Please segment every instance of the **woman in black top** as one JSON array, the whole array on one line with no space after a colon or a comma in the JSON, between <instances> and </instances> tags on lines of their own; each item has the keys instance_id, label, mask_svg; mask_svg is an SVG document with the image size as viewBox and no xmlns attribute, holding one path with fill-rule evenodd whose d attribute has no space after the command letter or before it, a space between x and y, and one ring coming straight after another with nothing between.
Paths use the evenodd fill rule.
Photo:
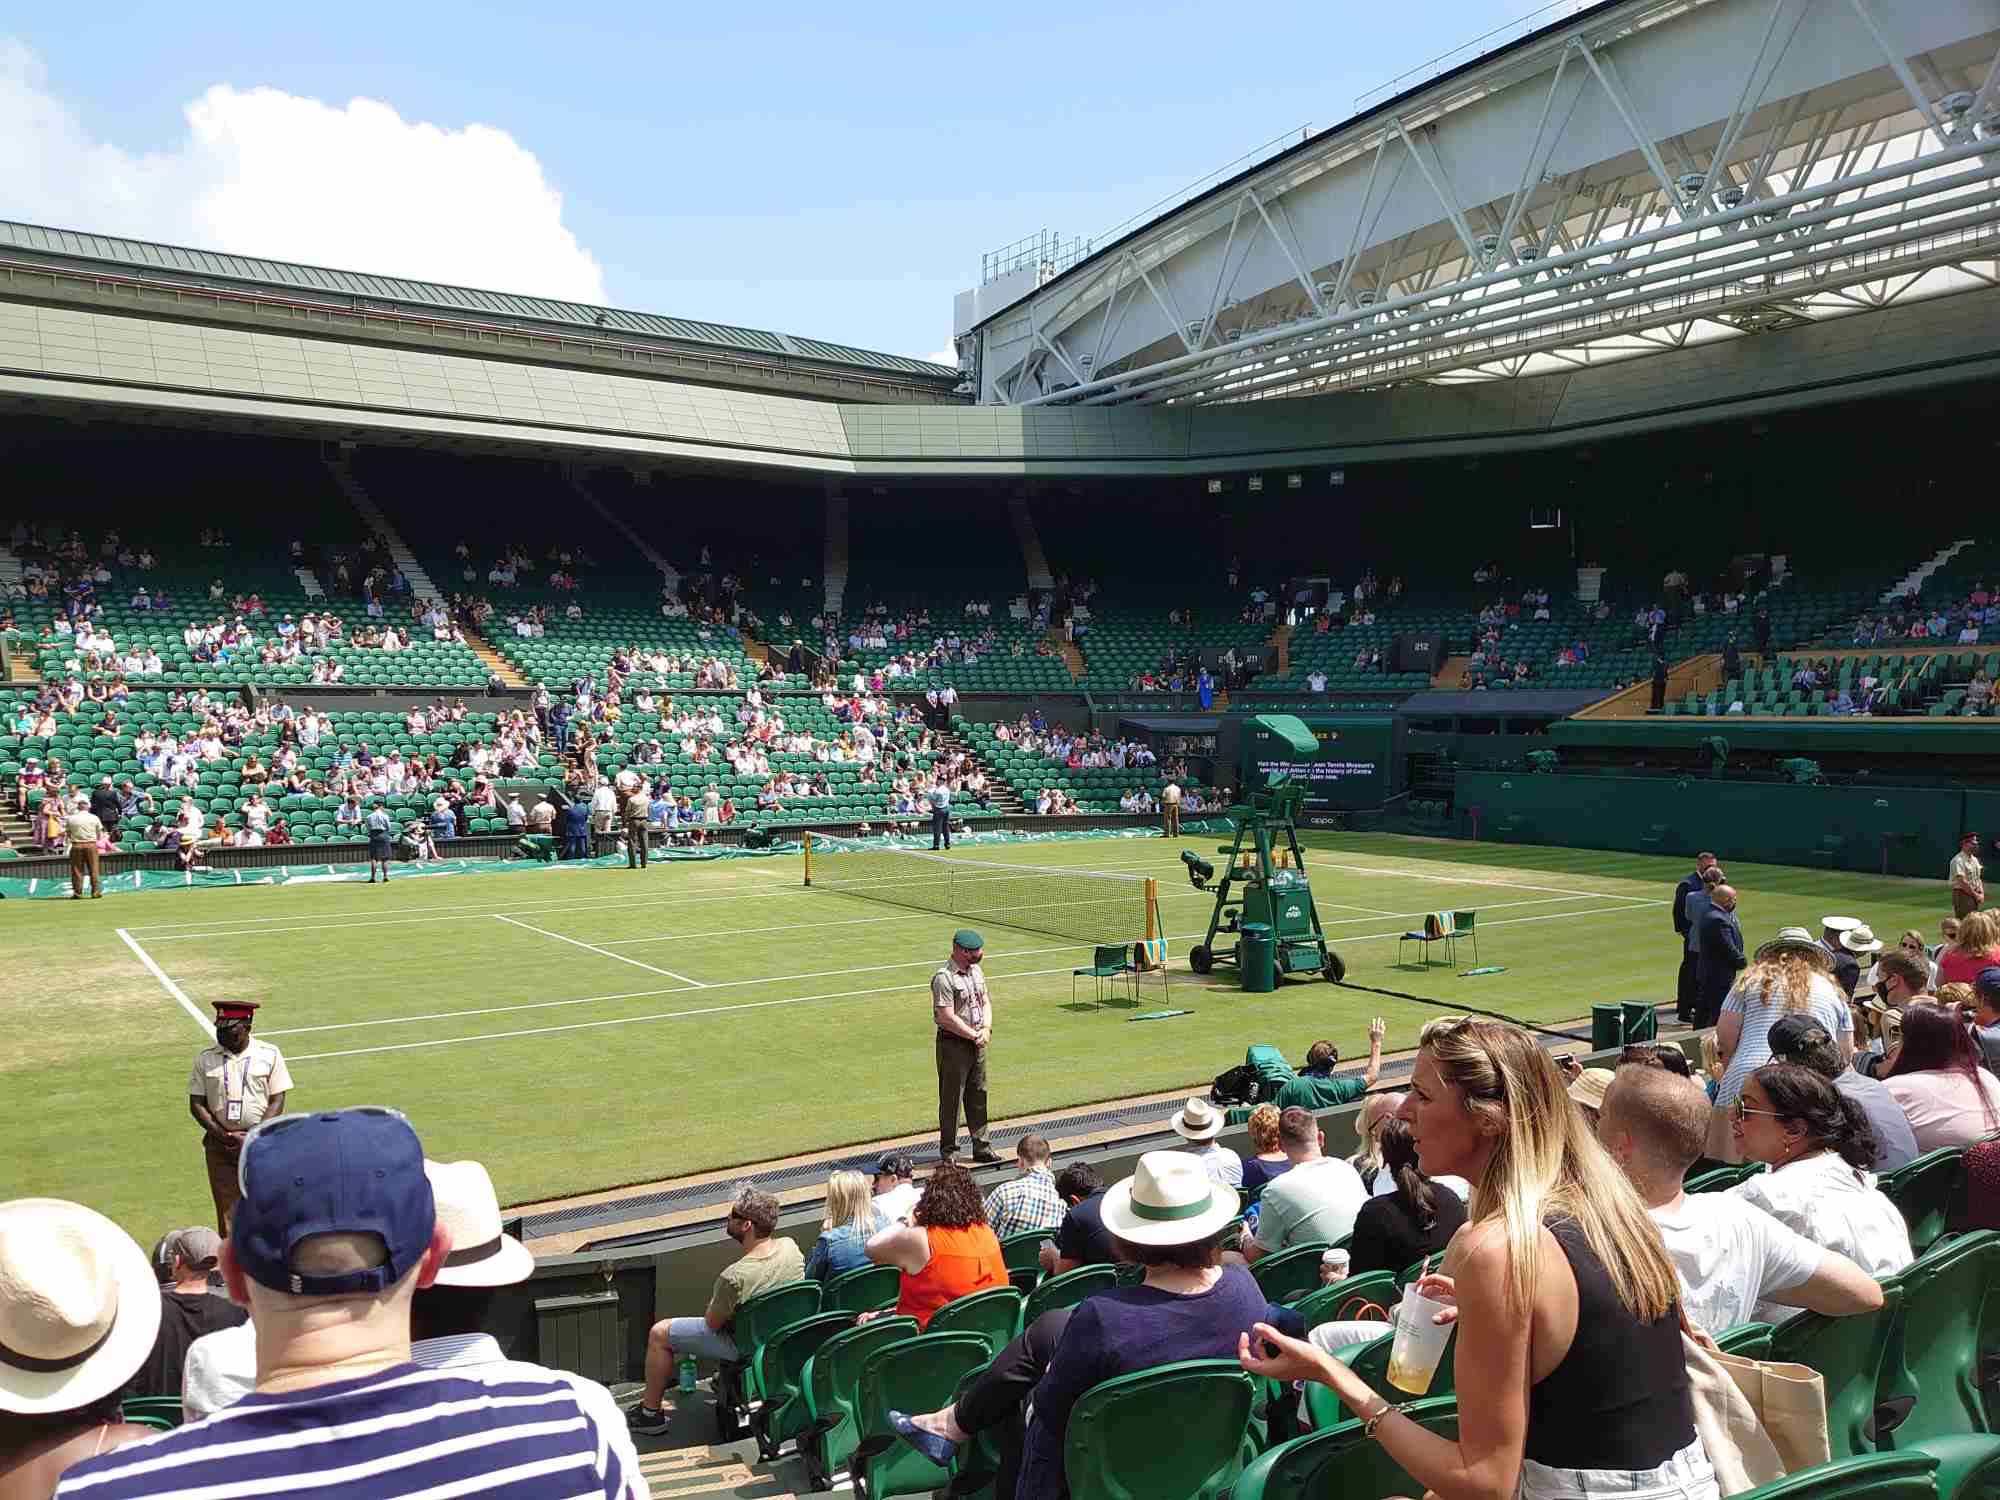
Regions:
<instances>
[{"instance_id":1,"label":"woman in black top","mask_svg":"<svg viewBox=\"0 0 2000 1500\"><path fill-rule=\"evenodd\" d=\"M1443 1249L1466 1219L1466 1204L1448 1188L1437 1186L1420 1171L1410 1126L1400 1119L1391 1119L1380 1130L1379 1143L1385 1167L1397 1185L1392 1193L1371 1198L1359 1211L1352 1234L1350 1276L1381 1270L1400 1272L1421 1259Z\"/></svg>"},{"instance_id":2,"label":"woman in black top","mask_svg":"<svg viewBox=\"0 0 2000 1500\"><path fill-rule=\"evenodd\" d=\"M1473 1185L1470 1220L1449 1245L1443 1274L1421 1278L1415 1290L1449 1306L1439 1321L1454 1321L1458 1435L1447 1439L1413 1422L1331 1355L1261 1324L1239 1342L1239 1360L1250 1373L1283 1380L1313 1379L1332 1388L1411 1478L1443 1500L1576 1500L1615 1493L1623 1500L1719 1500L1715 1475L1697 1435L1682 1342L1679 1279L1657 1229L1636 1192L1570 1103L1556 1066L1527 1031L1508 1023L1452 1018L1423 1028L1410 1094L1402 1109L1428 1173L1466 1177Z\"/></svg>"}]
</instances>

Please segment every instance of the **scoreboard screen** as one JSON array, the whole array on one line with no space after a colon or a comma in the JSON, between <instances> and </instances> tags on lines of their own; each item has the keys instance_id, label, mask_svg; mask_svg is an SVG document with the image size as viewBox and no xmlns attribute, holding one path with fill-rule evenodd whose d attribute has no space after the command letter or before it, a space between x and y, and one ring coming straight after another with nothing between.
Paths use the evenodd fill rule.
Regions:
<instances>
[{"instance_id":1,"label":"scoreboard screen","mask_svg":"<svg viewBox=\"0 0 2000 1500\"><path fill-rule=\"evenodd\" d=\"M1263 785L1271 772L1286 771L1306 788L1307 806L1335 809L1364 809L1378 806L1389 797L1393 718L1386 716L1301 716L1319 744L1316 753L1302 757L1289 743L1252 724L1245 727L1242 745L1242 783L1246 791Z\"/></svg>"}]
</instances>

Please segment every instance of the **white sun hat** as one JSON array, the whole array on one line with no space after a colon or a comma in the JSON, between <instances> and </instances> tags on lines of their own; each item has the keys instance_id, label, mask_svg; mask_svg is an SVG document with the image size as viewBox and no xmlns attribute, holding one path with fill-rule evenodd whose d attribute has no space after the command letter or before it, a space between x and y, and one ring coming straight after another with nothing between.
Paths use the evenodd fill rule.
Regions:
<instances>
[{"instance_id":1,"label":"white sun hat","mask_svg":"<svg viewBox=\"0 0 2000 1500\"><path fill-rule=\"evenodd\" d=\"M437 1220L452 1233L452 1249L435 1279L440 1286L495 1287L527 1281L535 1268L535 1258L518 1239L502 1232L502 1217L496 1191L485 1165L474 1160L445 1163L426 1160L424 1166L433 1191Z\"/></svg>"},{"instance_id":2,"label":"white sun hat","mask_svg":"<svg viewBox=\"0 0 2000 1500\"><path fill-rule=\"evenodd\" d=\"M1167 1246L1197 1242L1216 1234L1237 1216L1238 1195L1212 1180L1196 1157L1180 1151L1154 1151L1141 1155L1133 1176L1111 1186L1102 1200L1101 1217L1107 1231L1120 1239L1138 1245Z\"/></svg>"},{"instance_id":3,"label":"white sun hat","mask_svg":"<svg viewBox=\"0 0 2000 1500\"><path fill-rule=\"evenodd\" d=\"M1184 1139L1198 1143L1214 1140L1224 1128L1224 1116L1207 1101L1197 1096L1190 1096L1171 1122L1171 1128Z\"/></svg>"},{"instance_id":4,"label":"white sun hat","mask_svg":"<svg viewBox=\"0 0 2000 1500\"><path fill-rule=\"evenodd\" d=\"M137 1372L153 1348L161 1316L160 1290L147 1253L111 1220L81 1205L58 1199L24 1198L0 1204L0 1410L23 1415L51 1414L89 1405L118 1390Z\"/></svg>"}]
</instances>

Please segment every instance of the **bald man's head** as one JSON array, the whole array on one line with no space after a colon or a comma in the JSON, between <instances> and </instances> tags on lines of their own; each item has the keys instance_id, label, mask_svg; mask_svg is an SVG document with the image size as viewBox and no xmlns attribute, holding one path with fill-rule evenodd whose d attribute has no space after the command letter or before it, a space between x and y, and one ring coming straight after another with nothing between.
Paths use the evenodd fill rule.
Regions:
<instances>
[{"instance_id":1,"label":"bald man's head","mask_svg":"<svg viewBox=\"0 0 2000 1500\"><path fill-rule=\"evenodd\" d=\"M1704 1152L1713 1108L1703 1087L1692 1079L1657 1068L1629 1065L1620 1068L1608 1089L1600 1115L1598 1138L1642 1188L1649 1182L1677 1185L1687 1170Z\"/></svg>"},{"instance_id":2,"label":"bald man's head","mask_svg":"<svg viewBox=\"0 0 2000 1500\"><path fill-rule=\"evenodd\" d=\"M1712 904L1725 911L1733 911L1737 905L1738 895L1734 887L1726 884L1716 885L1711 893Z\"/></svg>"}]
</instances>

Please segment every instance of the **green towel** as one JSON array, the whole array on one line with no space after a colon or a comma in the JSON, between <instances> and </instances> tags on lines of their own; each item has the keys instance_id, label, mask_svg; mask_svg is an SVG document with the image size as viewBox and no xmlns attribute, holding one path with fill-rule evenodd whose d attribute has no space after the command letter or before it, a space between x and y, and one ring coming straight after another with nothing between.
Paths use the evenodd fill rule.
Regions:
<instances>
[{"instance_id":1,"label":"green towel","mask_svg":"<svg viewBox=\"0 0 2000 1500\"><path fill-rule=\"evenodd\" d=\"M1134 1022L1163 1020L1195 1013L1187 1009L1168 1009L1141 1013L1128 1017L1128 1021Z\"/></svg>"}]
</instances>

